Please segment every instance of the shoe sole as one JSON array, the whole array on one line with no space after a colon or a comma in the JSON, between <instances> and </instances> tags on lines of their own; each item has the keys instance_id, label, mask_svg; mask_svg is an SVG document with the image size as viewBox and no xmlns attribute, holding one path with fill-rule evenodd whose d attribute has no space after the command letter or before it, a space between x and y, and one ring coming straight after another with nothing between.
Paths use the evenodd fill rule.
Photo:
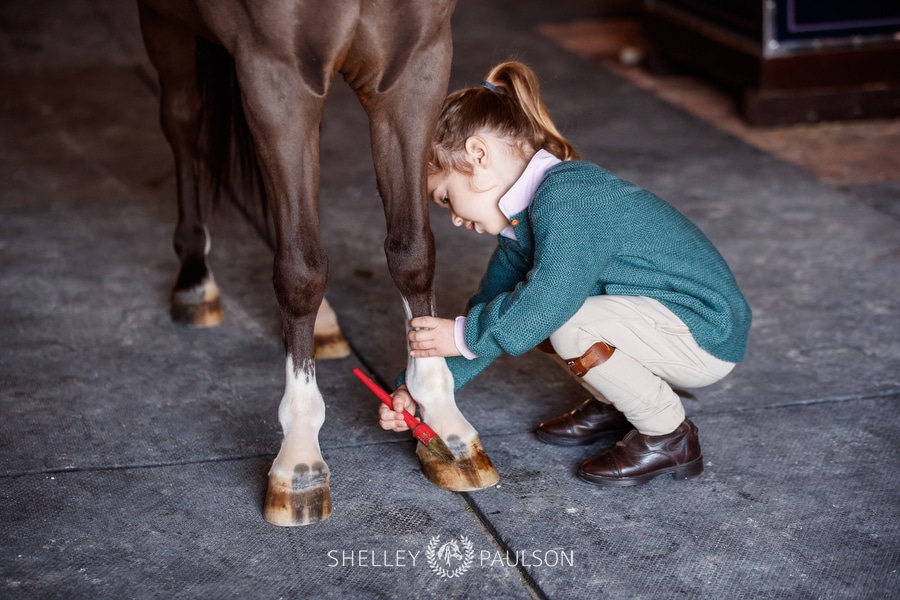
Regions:
<instances>
[{"instance_id":1,"label":"shoe sole","mask_svg":"<svg viewBox=\"0 0 900 600\"><path fill-rule=\"evenodd\" d=\"M536 429L535 434L539 441L551 445L569 447L591 445L603 439L607 439L614 436L624 436L631 429L611 430L607 430L603 432L589 437L575 438L565 438L552 436L543 432L539 429Z\"/></svg>"},{"instance_id":2,"label":"shoe sole","mask_svg":"<svg viewBox=\"0 0 900 600\"><path fill-rule=\"evenodd\" d=\"M631 477L610 478L600 477L587 473L580 468L578 471L578 477L585 481L599 486L616 487L625 487L641 485L646 483L659 476L672 473L675 480L684 480L696 478L702 474L703 470L703 459L702 456L688 463L667 468L651 473L639 476Z\"/></svg>"}]
</instances>

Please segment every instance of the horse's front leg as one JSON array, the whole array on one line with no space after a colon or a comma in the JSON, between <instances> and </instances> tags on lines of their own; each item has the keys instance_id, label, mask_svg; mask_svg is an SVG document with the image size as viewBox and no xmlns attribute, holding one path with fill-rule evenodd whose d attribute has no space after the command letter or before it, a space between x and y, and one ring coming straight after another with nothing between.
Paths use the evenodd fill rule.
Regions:
<instances>
[{"instance_id":1,"label":"horse's front leg","mask_svg":"<svg viewBox=\"0 0 900 600\"><path fill-rule=\"evenodd\" d=\"M284 526L309 524L326 519L331 511L329 484L330 474L319 447L318 434L325 417L325 405L317 385L314 357L314 325L326 284L327 260L318 232L319 126L325 98L323 93L313 93L292 66L258 53L248 57L236 56L238 79L244 94L245 110L257 149L267 193L271 201L276 246L274 259L273 284L282 315L286 354L286 383L278 414L283 433L282 445L270 469L264 516L271 523Z\"/></svg>"},{"instance_id":2,"label":"horse's front leg","mask_svg":"<svg viewBox=\"0 0 900 600\"><path fill-rule=\"evenodd\" d=\"M330 514L329 470L321 454L317 436L325 418L325 405L317 385L314 355L314 332L317 313L324 296L327 272L327 259L319 240L315 210L317 203L318 175L308 165L318 165L318 152L311 148L303 153L306 169L294 164L296 177L302 177L303 181L273 183L273 188L282 190L274 211L278 240L274 262L273 283L282 314L286 352L286 383L278 414L284 437L280 450L269 472L268 492L264 512L265 519L276 525L303 525L326 519ZM317 123L290 135L295 139L305 138L307 143L316 142L318 127Z\"/></svg>"},{"instance_id":3,"label":"horse's front leg","mask_svg":"<svg viewBox=\"0 0 900 600\"><path fill-rule=\"evenodd\" d=\"M455 401L453 377L444 358L410 358L407 365L406 384L421 410L420 417L442 438L454 455L454 461L449 463L433 455L426 446L419 444L416 451L424 474L433 483L445 489L456 491L470 491L489 487L497 483L499 476L481 443L477 431L459 410ZM433 290L434 258L434 240L429 226L424 186L424 167L409 163L402 170L406 181L405 189L413 191L398 202L396 197L386 203L388 218L388 234L385 245L389 268L403 299L407 325L414 316L436 315ZM414 130L405 135L422 135Z\"/></svg>"},{"instance_id":4,"label":"horse's front leg","mask_svg":"<svg viewBox=\"0 0 900 600\"><path fill-rule=\"evenodd\" d=\"M390 272L403 298L407 321L416 316L435 315L433 284L435 257L434 239L429 223L425 176L427 156L439 108L449 76L450 46L448 26L431 39L434 46L418 49L418 59L410 62L410 68L377 93L358 92L369 115L375 168L387 220L386 255ZM480 443L477 431L461 413L455 403L453 378L444 358L409 359L406 382L411 394L421 408L421 416L447 444L456 458L451 464L434 457L421 443L416 451L424 472L430 481L443 488L458 491L481 489L495 484L500 478Z\"/></svg>"}]
</instances>

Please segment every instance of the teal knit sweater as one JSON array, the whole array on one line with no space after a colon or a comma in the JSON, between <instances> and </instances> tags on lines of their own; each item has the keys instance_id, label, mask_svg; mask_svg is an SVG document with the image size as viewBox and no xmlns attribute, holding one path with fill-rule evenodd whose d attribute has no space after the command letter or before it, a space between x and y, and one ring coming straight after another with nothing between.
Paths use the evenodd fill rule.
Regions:
<instances>
[{"instance_id":1,"label":"teal knit sweater","mask_svg":"<svg viewBox=\"0 0 900 600\"><path fill-rule=\"evenodd\" d=\"M468 302L464 341L479 358L448 357L457 391L503 353L520 356L546 339L577 312L589 296L606 295L644 296L659 300L685 323L700 346L723 361L738 362L744 358L752 314L727 264L708 238L690 221L669 204L653 194L619 178L591 163L570 160L548 169L529 207L511 218L517 240L501 236L478 291Z\"/></svg>"}]
</instances>

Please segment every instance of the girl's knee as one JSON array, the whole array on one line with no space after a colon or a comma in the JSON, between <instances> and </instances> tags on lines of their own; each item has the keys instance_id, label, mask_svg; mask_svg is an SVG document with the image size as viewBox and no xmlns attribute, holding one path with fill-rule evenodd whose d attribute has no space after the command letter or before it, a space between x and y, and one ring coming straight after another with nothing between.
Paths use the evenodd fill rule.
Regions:
<instances>
[{"instance_id":1,"label":"girl's knee","mask_svg":"<svg viewBox=\"0 0 900 600\"><path fill-rule=\"evenodd\" d=\"M566 359L573 358L580 355L577 351L577 345L575 331L571 330L567 330L565 325L551 335L549 339L554 350L561 358Z\"/></svg>"},{"instance_id":2,"label":"girl's knee","mask_svg":"<svg viewBox=\"0 0 900 600\"><path fill-rule=\"evenodd\" d=\"M606 340L591 334L579 328L567 328L564 326L551 335L550 340L552 346L556 353L563 359L571 359L580 357L594 344L598 342L606 342Z\"/></svg>"}]
</instances>

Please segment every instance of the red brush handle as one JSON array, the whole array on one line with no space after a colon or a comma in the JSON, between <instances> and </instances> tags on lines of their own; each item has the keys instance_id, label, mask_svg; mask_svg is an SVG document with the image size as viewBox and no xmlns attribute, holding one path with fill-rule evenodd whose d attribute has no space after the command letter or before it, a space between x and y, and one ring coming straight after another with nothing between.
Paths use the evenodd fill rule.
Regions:
<instances>
[{"instance_id":1,"label":"red brush handle","mask_svg":"<svg viewBox=\"0 0 900 600\"><path fill-rule=\"evenodd\" d=\"M387 406L393 410L393 401L392 397L358 368L354 368L353 373L361 381ZM421 422L410 413L404 409L402 413L407 426L411 429L415 429Z\"/></svg>"}]
</instances>

